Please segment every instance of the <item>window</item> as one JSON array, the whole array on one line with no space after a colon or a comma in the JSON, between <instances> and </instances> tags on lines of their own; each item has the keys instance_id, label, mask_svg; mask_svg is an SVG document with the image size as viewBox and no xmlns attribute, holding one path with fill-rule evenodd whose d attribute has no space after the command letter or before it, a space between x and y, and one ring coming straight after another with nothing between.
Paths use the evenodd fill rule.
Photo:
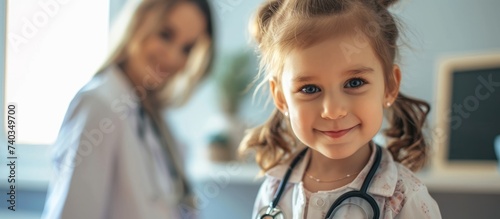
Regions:
<instances>
[{"instance_id":1,"label":"window","mask_svg":"<svg viewBox=\"0 0 500 219\"><path fill-rule=\"evenodd\" d=\"M78 90L89 80L98 69L104 60L108 51L108 38L109 2L101 0L73 1L67 0L25 0L21 1L9 0L7 4L5 97L5 104L12 102L17 104L17 129L16 144L52 144L55 140L69 103Z\"/></svg>"}]
</instances>

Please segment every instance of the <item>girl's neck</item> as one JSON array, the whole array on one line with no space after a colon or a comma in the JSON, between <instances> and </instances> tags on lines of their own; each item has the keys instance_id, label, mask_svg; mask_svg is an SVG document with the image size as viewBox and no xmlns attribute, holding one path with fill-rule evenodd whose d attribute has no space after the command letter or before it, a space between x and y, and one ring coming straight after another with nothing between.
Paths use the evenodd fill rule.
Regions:
<instances>
[{"instance_id":1,"label":"girl's neck","mask_svg":"<svg viewBox=\"0 0 500 219\"><path fill-rule=\"evenodd\" d=\"M368 143L355 153L349 157L342 159L334 160L336 159L331 159L314 150L311 150L311 158L305 172L303 177L304 187L308 190L312 192L332 190L346 185L350 183L355 179L357 175L367 164L371 154L371 148L370 143ZM310 178L312 177L321 181L321 183Z\"/></svg>"}]
</instances>

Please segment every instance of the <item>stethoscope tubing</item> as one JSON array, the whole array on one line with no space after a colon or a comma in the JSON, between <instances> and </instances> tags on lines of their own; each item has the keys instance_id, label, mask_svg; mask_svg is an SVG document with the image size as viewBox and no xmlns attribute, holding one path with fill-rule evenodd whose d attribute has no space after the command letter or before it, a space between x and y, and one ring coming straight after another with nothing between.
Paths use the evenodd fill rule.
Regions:
<instances>
[{"instance_id":1,"label":"stethoscope tubing","mask_svg":"<svg viewBox=\"0 0 500 219\"><path fill-rule=\"evenodd\" d=\"M345 193L338 198L336 200L332 205L328 211L325 218L327 219L331 217L335 209L343 202L349 198L356 197L362 198L368 202L372 208L374 215L373 219L378 219L380 216L380 210L376 202L372 196L368 195L367 191L370 184L380 164L381 160L381 150L380 146L376 146L376 151L375 160L368 173L364 181L360 190L358 191L352 191Z\"/></svg>"},{"instance_id":2,"label":"stethoscope tubing","mask_svg":"<svg viewBox=\"0 0 500 219\"><path fill-rule=\"evenodd\" d=\"M280 184L273 200L270 205L271 209L277 208L276 207L285 189L285 187L293 170L299 161L303 158L306 153L308 149L309 148L306 148L302 150L298 155L292 162L288 168L287 172L286 172L284 177L283 180L281 180Z\"/></svg>"},{"instance_id":3,"label":"stethoscope tubing","mask_svg":"<svg viewBox=\"0 0 500 219\"><path fill-rule=\"evenodd\" d=\"M376 148L376 153L374 162L369 171L359 191L351 191L344 194L339 197L332 205L329 209L325 217L327 219L333 216L334 210L349 198L357 197L361 198L365 200L369 203L372 208L374 215L373 219L378 219L380 216L380 210L378 205L372 196L367 193L368 188L381 162L381 147L377 145ZM274 218L274 216L270 214L277 206L285 189L285 187L293 170L297 164L304 156L309 148L306 147L294 159L288 168L283 179L280 183L273 199L268 208L266 214L260 216L260 219L264 219L266 217L270 217Z\"/></svg>"}]
</instances>

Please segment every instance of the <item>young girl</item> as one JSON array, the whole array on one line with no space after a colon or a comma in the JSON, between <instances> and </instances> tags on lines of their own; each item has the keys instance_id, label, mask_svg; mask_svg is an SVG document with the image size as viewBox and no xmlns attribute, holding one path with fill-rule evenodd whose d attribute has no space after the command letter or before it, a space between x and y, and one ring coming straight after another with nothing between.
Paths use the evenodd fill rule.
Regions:
<instances>
[{"instance_id":1,"label":"young girl","mask_svg":"<svg viewBox=\"0 0 500 219\"><path fill-rule=\"evenodd\" d=\"M267 2L258 12L253 30L261 55L261 74L266 74L263 83L269 82L271 94L277 109L265 124L250 131L242 142L241 150L255 149L258 163L266 174L255 204L253 218L436 218L441 218L438 205L429 194L425 185L412 173L424 165L428 151L422 130L429 108L427 103L404 95L399 92L401 73L399 66L394 64L397 53L398 28L388 8L395 0L274 0ZM375 145L372 140L381 127L385 111L388 116L389 128L384 132L390 141L384 149ZM342 195L351 191L361 191L348 195Z\"/></svg>"}]
</instances>

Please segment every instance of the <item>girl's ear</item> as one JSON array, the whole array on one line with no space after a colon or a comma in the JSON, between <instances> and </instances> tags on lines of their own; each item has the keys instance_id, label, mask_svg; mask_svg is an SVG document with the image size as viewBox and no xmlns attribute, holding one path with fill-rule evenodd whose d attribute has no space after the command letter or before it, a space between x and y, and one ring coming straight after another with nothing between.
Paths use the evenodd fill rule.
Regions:
<instances>
[{"instance_id":1,"label":"girl's ear","mask_svg":"<svg viewBox=\"0 0 500 219\"><path fill-rule=\"evenodd\" d=\"M393 84L394 85L389 87L391 88L387 90L386 95L386 102L390 103L391 105L395 101L399 93L401 78L401 71L398 65L394 64L392 71L391 80Z\"/></svg>"},{"instance_id":2,"label":"girl's ear","mask_svg":"<svg viewBox=\"0 0 500 219\"><path fill-rule=\"evenodd\" d=\"M269 82L270 86L270 90L274 101L274 103L278 110L279 110L284 114L288 111L286 101L280 88L276 80L274 79L270 79Z\"/></svg>"}]
</instances>

